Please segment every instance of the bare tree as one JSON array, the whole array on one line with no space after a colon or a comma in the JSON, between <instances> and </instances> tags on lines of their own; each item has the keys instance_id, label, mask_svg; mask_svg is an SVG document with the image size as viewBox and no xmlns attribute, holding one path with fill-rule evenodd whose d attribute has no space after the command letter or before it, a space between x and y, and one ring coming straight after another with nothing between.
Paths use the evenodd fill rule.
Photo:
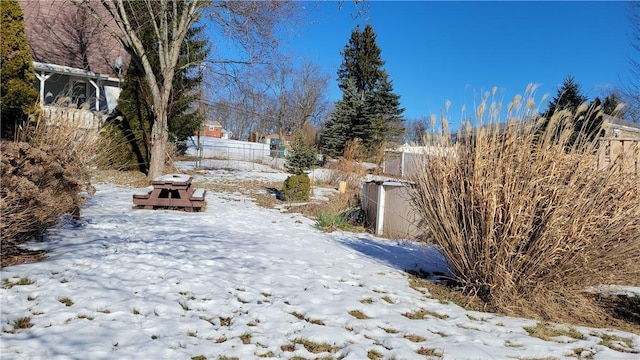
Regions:
<instances>
[{"instance_id":1,"label":"bare tree","mask_svg":"<svg viewBox=\"0 0 640 360\"><path fill-rule=\"evenodd\" d=\"M292 95L294 122L296 127L303 127L306 123L319 124L326 113L329 106L325 96L327 92L329 76L320 69L320 67L312 63L306 62L293 74Z\"/></svg>"},{"instance_id":2,"label":"bare tree","mask_svg":"<svg viewBox=\"0 0 640 360\"><path fill-rule=\"evenodd\" d=\"M198 21L206 17L212 36L228 40L230 39L243 50L237 58L210 60L215 64L238 63L250 63L263 59L276 44L274 30L281 20L294 15L298 4L278 1L230 1L184 0L72 0L75 4L98 20L111 35L118 39L138 67L144 71L145 79L151 91L154 117L151 134L151 157L148 177L152 178L161 175L165 164L168 137L167 108L181 45L189 28ZM155 43L144 43L140 31L142 21L150 21L154 32ZM146 51L152 47L158 50L159 71L154 72ZM108 20L100 17L99 6L109 14ZM136 2L135 10L143 3L144 14L133 10Z\"/></svg>"},{"instance_id":3,"label":"bare tree","mask_svg":"<svg viewBox=\"0 0 640 360\"><path fill-rule=\"evenodd\" d=\"M408 125L405 130L405 141L406 141L414 145L421 146L425 145L425 138L430 128L430 120L423 116L422 117L408 121Z\"/></svg>"}]
</instances>

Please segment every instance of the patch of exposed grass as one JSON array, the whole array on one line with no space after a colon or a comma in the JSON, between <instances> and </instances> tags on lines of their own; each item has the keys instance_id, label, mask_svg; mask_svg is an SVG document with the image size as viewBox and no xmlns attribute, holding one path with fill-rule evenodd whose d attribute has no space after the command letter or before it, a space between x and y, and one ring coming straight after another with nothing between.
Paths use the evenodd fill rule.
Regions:
<instances>
[{"instance_id":1,"label":"patch of exposed grass","mask_svg":"<svg viewBox=\"0 0 640 360\"><path fill-rule=\"evenodd\" d=\"M95 320L93 319L95 318L91 316L86 314L80 314L76 317L79 319Z\"/></svg>"},{"instance_id":2,"label":"patch of exposed grass","mask_svg":"<svg viewBox=\"0 0 640 360\"><path fill-rule=\"evenodd\" d=\"M268 352L256 355L260 358L274 358L275 356L275 355L272 351L268 351Z\"/></svg>"},{"instance_id":3,"label":"patch of exposed grass","mask_svg":"<svg viewBox=\"0 0 640 360\"><path fill-rule=\"evenodd\" d=\"M351 310L347 313L352 316L358 319L364 320L365 319L369 319L370 317L366 315L366 314L359 310Z\"/></svg>"},{"instance_id":4,"label":"patch of exposed grass","mask_svg":"<svg viewBox=\"0 0 640 360\"><path fill-rule=\"evenodd\" d=\"M252 336L250 333L246 332L241 335L240 334L240 339L242 343L246 345L246 344L250 344Z\"/></svg>"},{"instance_id":5,"label":"patch of exposed grass","mask_svg":"<svg viewBox=\"0 0 640 360\"><path fill-rule=\"evenodd\" d=\"M568 354L567 356L571 357L575 357L580 359L584 359L588 360L593 359L595 353L594 350L579 347L574 349L573 349L572 353Z\"/></svg>"},{"instance_id":6,"label":"patch of exposed grass","mask_svg":"<svg viewBox=\"0 0 640 360\"><path fill-rule=\"evenodd\" d=\"M439 300L439 301L444 304L451 302L462 307L467 310L483 312L496 312L495 308L484 302L476 296L466 295L460 290L446 285L440 284L411 275L409 279L409 284L411 288L426 295L427 293L431 298Z\"/></svg>"},{"instance_id":7,"label":"patch of exposed grass","mask_svg":"<svg viewBox=\"0 0 640 360\"><path fill-rule=\"evenodd\" d=\"M23 317L18 319L17 319L12 322L13 329L23 329L30 328L35 325L31 322L31 317Z\"/></svg>"},{"instance_id":8,"label":"patch of exposed grass","mask_svg":"<svg viewBox=\"0 0 640 360\"><path fill-rule=\"evenodd\" d=\"M389 327L385 328L382 328L385 332L391 334L395 334L399 332L399 331L393 328Z\"/></svg>"},{"instance_id":9,"label":"patch of exposed grass","mask_svg":"<svg viewBox=\"0 0 640 360\"><path fill-rule=\"evenodd\" d=\"M374 350L369 350L367 353L367 358L371 360L379 360L383 358L383 354L380 353Z\"/></svg>"},{"instance_id":10,"label":"patch of exposed grass","mask_svg":"<svg viewBox=\"0 0 640 360\"><path fill-rule=\"evenodd\" d=\"M326 352L331 353L335 353L341 349L340 347L336 346L326 343L317 343L307 339L298 338L293 341L293 344L301 344L308 351L315 354Z\"/></svg>"},{"instance_id":11,"label":"patch of exposed grass","mask_svg":"<svg viewBox=\"0 0 640 360\"><path fill-rule=\"evenodd\" d=\"M371 304L373 303L373 299L369 297L367 298L361 299L360 302L364 304Z\"/></svg>"},{"instance_id":12,"label":"patch of exposed grass","mask_svg":"<svg viewBox=\"0 0 640 360\"><path fill-rule=\"evenodd\" d=\"M316 216L316 228L323 231L328 232L339 230L343 230L347 231L351 230L351 225L346 218L343 213L339 212L319 212Z\"/></svg>"},{"instance_id":13,"label":"patch of exposed grass","mask_svg":"<svg viewBox=\"0 0 640 360\"><path fill-rule=\"evenodd\" d=\"M390 296L386 295L382 297L382 301L383 300L388 303L390 304L394 304L394 303L393 299Z\"/></svg>"},{"instance_id":14,"label":"patch of exposed grass","mask_svg":"<svg viewBox=\"0 0 640 360\"><path fill-rule=\"evenodd\" d=\"M621 352L627 352L634 353L633 348L633 339L605 333L594 333L590 334L601 338L599 344L607 347L613 350Z\"/></svg>"},{"instance_id":15,"label":"patch of exposed grass","mask_svg":"<svg viewBox=\"0 0 640 360\"><path fill-rule=\"evenodd\" d=\"M319 325L325 325L323 321L316 319L312 319L303 315L304 314L302 314L295 311L290 313L290 314L301 320L303 320L312 324Z\"/></svg>"},{"instance_id":16,"label":"patch of exposed grass","mask_svg":"<svg viewBox=\"0 0 640 360\"><path fill-rule=\"evenodd\" d=\"M412 312L406 312L402 314L404 316L410 319L415 320L419 320L424 319L424 317L428 315L429 316L434 317L440 319L447 319L449 316L445 314L440 314L429 310L423 309L422 308Z\"/></svg>"},{"instance_id":17,"label":"patch of exposed grass","mask_svg":"<svg viewBox=\"0 0 640 360\"><path fill-rule=\"evenodd\" d=\"M14 286L19 286L30 285L34 283L32 280L26 277L24 277L14 281L12 281L8 279L7 278L3 279L3 288L8 289L12 288Z\"/></svg>"},{"instance_id":18,"label":"patch of exposed grass","mask_svg":"<svg viewBox=\"0 0 640 360\"><path fill-rule=\"evenodd\" d=\"M285 344L280 346L280 349L285 352L291 352L295 351L295 344Z\"/></svg>"},{"instance_id":19,"label":"patch of exposed grass","mask_svg":"<svg viewBox=\"0 0 640 360\"><path fill-rule=\"evenodd\" d=\"M421 347L415 352L417 353L424 356L431 357L442 358L442 353L435 349L429 348Z\"/></svg>"},{"instance_id":20,"label":"patch of exposed grass","mask_svg":"<svg viewBox=\"0 0 640 360\"><path fill-rule=\"evenodd\" d=\"M220 326L224 326L227 327L231 325L231 318L229 317L219 317L220 325Z\"/></svg>"},{"instance_id":21,"label":"patch of exposed grass","mask_svg":"<svg viewBox=\"0 0 640 360\"><path fill-rule=\"evenodd\" d=\"M63 298L58 299L58 301L68 307L69 307L75 304L74 303L71 299L67 297L63 297Z\"/></svg>"},{"instance_id":22,"label":"patch of exposed grass","mask_svg":"<svg viewBox=\"0 0 640 360\"><path fill-rule=\"evenodd\" d=\"M426 339L425 337L418 335L412 334L408 334L404 336L404 338L416 343L419 342L425 341Z\"/></svg>"},{"instance_id":23,"label":"patch of exposed grass","mask_svg":"<svg viewBox=\"0 0 640 360\"><path fill-rule=\"evenodd\" d=\"M524 346L522 343L515 343L509 340L505 340L505 345L506 347L515 348L520 348Z\"/></svg>"},{"instance_id":24,"label":"patch of exposed grass","mask_svg":"<svg viewBox=\"0 0 640 360\"><path fill-rule=\"evenodd\" d=\"M191 360L207 360L207 358L203 355L197 355L199 356L195 356L191 357Z\"/></svg>"},{"instance_id":25,"label":"patch of exposed grass","mask_svg":"<svg viewBox=\"0 0 640 360\"><path fill-rule=\"evenodd\" d=\"M539 338L546 341L551 341L560 342L555 338L560 336L564 336L579 340L584 338L583 334L579 332L579 331L572 327L568 327L552 326L551 324L538 322L535 326L525 327L524 326L524 330L531 336Z\"/></svg>"}]
</instances>

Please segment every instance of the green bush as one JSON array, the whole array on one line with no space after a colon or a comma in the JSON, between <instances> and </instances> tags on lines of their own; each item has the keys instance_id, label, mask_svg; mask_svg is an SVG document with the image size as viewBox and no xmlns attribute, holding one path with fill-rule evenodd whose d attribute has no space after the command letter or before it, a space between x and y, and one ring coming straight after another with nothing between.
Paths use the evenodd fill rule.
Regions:
<instances>
[{"instance_id":1,"label":"green bush","mask_svg":"<svg viewBox=\"0 0 640 360\"><path fill-rule=\"evenodd\" d=\"M32 59L24 29L24 20L23 11L16 0L2 1L2 6L0 6L2 23L0 40L1 68L2 80L0 86L0 101L2 105L0 109L1 129L1 137L7 139L13 139L17 128L21 126L35 106L38 94L34 86L35 80Z\"/></svg>"},{"instance_id":2,"label":"green bush","mask_svg":"<svg viewBox=\"0 0 640 360\"><path fill-rule=\"evenodd\" d=\"M292 175L287 178L283 184L283 190L284 199L290 201L308 201L310 193L311 186L309 177L305 174L298 175Z\"/></svg>"},{"instance_id":3,"label":"green bush","mask_svg":"<svg viewBox=\"0 0 640 360\"><path fill-rule=\"evenodd\" d=\"M291 148L288 152L286 158L285 167L288 172L296 175L303 174L311 169L314 165L317 158L317 154L313 146L306 142L304 133L300 130L298 130L295 135Z\"/></svg>"}]
</instances>

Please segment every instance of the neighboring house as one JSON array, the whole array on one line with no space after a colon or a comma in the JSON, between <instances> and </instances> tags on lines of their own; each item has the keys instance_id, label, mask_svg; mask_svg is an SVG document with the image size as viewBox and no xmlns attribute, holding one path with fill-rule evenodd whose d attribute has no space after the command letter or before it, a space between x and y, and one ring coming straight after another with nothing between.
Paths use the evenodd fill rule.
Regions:
<instances>
[{"instance_id":1,"label":"neighboring house","mask_svg":"<svg viewBox=\"0 0 640 360\"><path fill-rule=\"evenodd\" d=\"M104 116L115 108L120 92L121 77L130 58L119 42L108 34L97 21L77 8L70 0L37 1L27 0L18 0L24 12L25 30L34 62L34 71L37 79L34 85L39 91L40 102L47 120L58 119L65 119L82 128L98 129L102 122Z\"/></svg>"},{"instance_id":2,"label":"neighboring house","mask_svg":"<svg viewBox=\"0 0 640 360\"><path fill-rule=\"evenodd\" d=\"M226 139L230 139L230 132L223 128L219 121L212 120L208 120L203 127L203 131L201 133L202 136L215 138Z\"/></svg>"},{"instance_id":3,"label":"neighboring house","mask_svg":"<svg viewBox=\"0 0 640 360\"><path fill-rule=\"evenodd\" d=\"M263 137L263 143L269 145L272 150L287 148L289 148L292 141L294 137L285 135L282 140L278 134L270 134Z\"/></svg>"},{"instance_id":4,"label":"neighboring house","mask_svg":"<svg viewBox=\"0 0 640 360\"><path fill-rule=\"evenodd\" d=\"M202 136L209 137L218 138L222 138L222 126L218 121L212 120L208 120L203 127L203 128Z\"/></svg>"}]
</instances>

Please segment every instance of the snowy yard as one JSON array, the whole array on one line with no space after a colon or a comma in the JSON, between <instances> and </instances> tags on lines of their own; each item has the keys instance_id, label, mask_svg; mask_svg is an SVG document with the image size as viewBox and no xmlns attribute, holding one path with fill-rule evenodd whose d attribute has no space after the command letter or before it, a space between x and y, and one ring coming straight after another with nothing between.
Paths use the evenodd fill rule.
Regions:
<instances>
[{"instance_id":1,"label":"snowy yard","mask_svg":"<svg viewBox=\"0 0 640 360\"><path fill-rule=\"evenodd\" d=\"M547 340L531 336L525 328L537 326L537 321L464 310L456 305L438 301L410 287L405 269L445 271L443 262L434 249L407 241L387 240L360 233L323 233L315 229L312 220L297 214L262 208L243 195L208 191L206 211L198 213L132 209L132 195L136 189L98 183L96 193L83 207L80 221L67 220L48 231L45 242L31 245L50 251L45 261L2 268L0 358L5 359L246 359L266 358L295 359L420 359L431 358L458 359L639 359L640 335L612 330L574 327L579 336L560 336ZM203 172L194 181L230 181L245 178L273 181L287 176L275 170L253 164L241 168Z\"/></svg>"}]
</instances>

